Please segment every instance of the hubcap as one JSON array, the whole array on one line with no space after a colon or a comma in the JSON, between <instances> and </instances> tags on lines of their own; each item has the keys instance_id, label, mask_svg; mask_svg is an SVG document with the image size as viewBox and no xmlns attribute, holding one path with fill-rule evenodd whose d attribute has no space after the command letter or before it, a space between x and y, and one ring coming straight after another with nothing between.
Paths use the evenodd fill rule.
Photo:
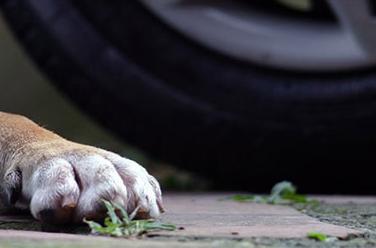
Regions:
<instances>
[{"instance_id":1,"label":"hubcap","mask_svg":"<svg viewBox=\"0 0 376 248\"><path fill-rule=\"evenodd\" d=\"M328 0L325 4L333 15L332 19L315 16L311 17L309 11L311 0L273 0L275 6L282 11L270 11L272 4L267 9L251 2L265 2L267 1L193 0L139 0L149 9L158 16L167 24L191 39L206 47L225 55L236 59L282 69L317 71L327 71L353 69L368 67L376 64L376 16L372 9L373 1L365 0ZM284 11L289 8L281 5L294 1L300 1L300 5L290 5L296 10Z\"/></svg>"}]
</instances>

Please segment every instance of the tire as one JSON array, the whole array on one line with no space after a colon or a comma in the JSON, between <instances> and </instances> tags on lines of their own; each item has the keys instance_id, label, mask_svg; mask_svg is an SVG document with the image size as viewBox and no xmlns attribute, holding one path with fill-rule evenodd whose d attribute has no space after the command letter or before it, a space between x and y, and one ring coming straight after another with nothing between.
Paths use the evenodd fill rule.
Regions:
<instances>
[{"instance_id":1,"label":"tire","mask_svg":"<svg viewBox=\"0 0 376 248\"><path fill-rule=\"evenodd\" d=\"M137 1L106 1L0 0L1 7L5 17L15 34L42 71L50 77L57 87L70 97L84 110L106 127L114 131L126 141L139 147L158 159L172 163L199 173L214 180L215 189L265 191L278 180L293 180L303 192L375 193L375 181L369 172L375 162L374 154L376 133L376 76L373 70L344 73L311 74L272 70L234 60L202 47L171 29L148 11Z\"/></svg>"}]
</instances>

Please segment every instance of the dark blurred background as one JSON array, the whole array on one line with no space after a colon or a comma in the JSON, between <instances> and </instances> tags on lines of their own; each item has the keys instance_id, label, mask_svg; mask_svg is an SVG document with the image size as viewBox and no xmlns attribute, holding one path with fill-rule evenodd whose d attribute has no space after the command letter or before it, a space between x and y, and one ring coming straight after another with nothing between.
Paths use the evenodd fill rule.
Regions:
<instances>
[{"instance_id":1,"label":"dark blurred background","mask_svg":"<svg viewBox=\"0 0 376 248\"><path fill-rule=\"evenodd\" d=\"M144 166L154 175L158 178L161 183L163 188L170 190L199 190L208 188L209 182L192 174L185 171L176 169L173 165L168 165L149 157L141 151L125 143L111 133L111 130L105 130L76 107L63 93L58 91L36 67L14 38L4 22L0 13L0 110L6 112L21 114L30 118L39 124L71 140L100 147L109 150L116 152L131 159L135 160Z\"/></svg>"},{"instance_id":2,"label":"dark blurred background","mask_svg":"<svg viewBox=\"0 0 376 248\"><path fill-rule=\"evenodd\" d=\"M138 161L159 179L165 189L182 190L235 190L265 192L278 181L289 180L298 185L302 192L317 193L372 194L376 188L371 170L376 162L374 151L376 144L376 72L375 1L307 0L234 1L220 0L170 0L104 1L2 0L0 6L5 22L0 22L0 110L26 115L40 124L72 140L101 147Z\"/></svg>"}]
</instances>

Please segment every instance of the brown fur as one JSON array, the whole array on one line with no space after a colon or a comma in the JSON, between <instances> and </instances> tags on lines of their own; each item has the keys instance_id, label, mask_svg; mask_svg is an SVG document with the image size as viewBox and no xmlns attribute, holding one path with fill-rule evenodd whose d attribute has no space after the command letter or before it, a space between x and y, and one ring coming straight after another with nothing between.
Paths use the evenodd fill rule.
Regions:
<instances>
[{"instance_id":1,"label":"brown fur","mask_svg":"<svg viewBox=\"0 0 376 248\"><path fill-rule=\"evenodd\" d=\"M136 208L139 200L137 193L132 189L136 182L136 177L145 178L154 190L158 207L161 213L163 211L159 186L156 180L148 174L144 169L140 170L136 170L138 174L129 174L126 160L110 152L97 148L76 143L67 140L54 133L43 128L27 118L22 116L0 112L0 184L2 189L0 192L5 203L12 206L16 202L29 206L32 195L24 196L28 193L22 187L21 182L25 182L25 178L30 181L36 171L43 177L37 182L43 182L49 178L50 168L48 162L55 158L61 158L74 157L76 162L91 156L99 156L103 158L105 162L95 174L99 179L103 170L109 171L112 165L115 178L119 175L128 193L126 201L127 207L129 211ZM38 219L50 222L64 222L74 218L74 214L83 210L86 216L94 216L98 214L95 210L89 211L85 211L86 209L76 210L77 199L77 195L66 193L62 196L59 192L55 198L50 200L49 202L53 201L53 209L46 209L34 215ZM59 185L64 185L68 177L75 173L75 179L81 192L80 178L87 178L86 174L78 175L76 169L82 169L74 164L68 168L60 166L54 169L52 175L56 177L54 184ZM116 188L112 188L105 194L112 194L103 198L114 199L123 195L122 191L110 191ZM139 215L146 218L149 210L146 207L146 212L140 211ZM86 187L98 187L94 185L83 185ZM106 182L97 181L98 185ZM83 217L79 214L79 221ZM95 202L101 202L97 198ZM121 159L116 163L113 161ZM110 167L106 167L109 163Z\"/></svg>"}]
</instances>

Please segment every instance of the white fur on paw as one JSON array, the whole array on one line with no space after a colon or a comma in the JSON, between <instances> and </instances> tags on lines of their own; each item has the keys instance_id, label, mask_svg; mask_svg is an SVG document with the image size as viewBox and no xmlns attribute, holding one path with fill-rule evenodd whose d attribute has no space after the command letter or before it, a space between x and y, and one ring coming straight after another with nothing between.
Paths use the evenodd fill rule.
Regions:
<instances>
[{"instance_id":1,"label":"white fur on paw","mask_svg":"<svg viewBox=\"0 0 376 248\"><path fill-rule=\"evenodd\" d=\"M163 211L161 193L158 182L141 166L133 161L100 149L84 148L74 150L52 158L47 159L36 166L25 167L22 171L22 197L29 200L31 212L35 218L48 222L66 222L71 221L80 222L84 218L103 218L105 213L102 199L111 201L125 207L129 214L138 208L137 217L142 218L157 218Z\"/></svg>"},{"instance_id":2,"label":"white fur on paw","mask_svg":"<svg viewBox=\"0 0 376 248\"><path fill-rule=\"evenodd\" d=\"M75 180L75 177L73 169L69 162L63 159L57 158L45 162L34 171L23 171L23 195L27 198L31 199L30 208L32 215L37 219L41 219L40 213L44 210L58 210L67 207L71 208L75 207L79 198L79 188Z\"/></svg>"},{"instance_id":3,"label":"white fur on paw","mask_svg":"<svg viewBox=\"0 0 376 248\"><path fill-rule=\"evenodd\" d=\"M127 200L127 190L121 178L112 163L101 156L94 154L95 155L90 155L80 158L71 158L71 162L73 165L79 178L81 189L81 196L80 196L76 212L76 218L78 221L85 217L90 217L95 216L97 211L103 204L102 200L108 200L124 206Z\"/></svg>"},{"instance_id":4,"label":"white fur on paw","mask_svg":"<svg viewBox=\"0 0 376 248\"><path fill-rule=\"evenodd\" d=\"M105 155L115 166L118 172L122 178L127 188L129 196L127 206L128 204L128 212L132 212L135 208L139 208L137 216L140 218L156 218L164 211L162 205L162 197L160 188L159 184L144 168L134 161L121 157L118 154L109 153Z\"/></svg>"}]
</instances>

